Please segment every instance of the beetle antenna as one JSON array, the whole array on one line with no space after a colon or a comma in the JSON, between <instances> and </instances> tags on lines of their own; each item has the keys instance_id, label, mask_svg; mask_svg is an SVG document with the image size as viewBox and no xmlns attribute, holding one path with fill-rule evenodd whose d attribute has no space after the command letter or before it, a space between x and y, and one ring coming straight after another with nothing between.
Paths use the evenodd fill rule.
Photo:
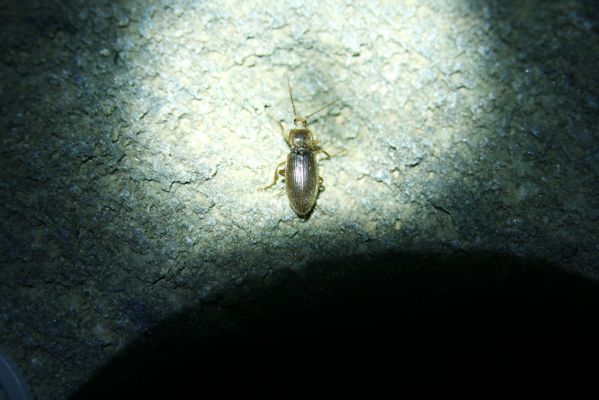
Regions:
<instances>
[{"instance_id":1,"label":"beetle antenna","mask_svg":"<svg viewBox=\"0 0 599 400\"><path fill-rule=\"evenodd\" d=\"M339 99L335 99L335 100L329 103L315 111L306 116L305 119L307 120L312 116L325 109L337 102L339 101Z\"/></svg>"},{"instance_id":2,"label":"beetle antenna","mask_svg":"<svg viewBox=\"0 0 599 400\"><path fill-rule=\"evenodd\" d=\"M289 92L290 97L292 106L293 107L294 117L297 118L299 117L296 111L296 110L293 97L292 94L292 89L290 83L289 78L287 77Z\"/></svg>"}]
</instances>

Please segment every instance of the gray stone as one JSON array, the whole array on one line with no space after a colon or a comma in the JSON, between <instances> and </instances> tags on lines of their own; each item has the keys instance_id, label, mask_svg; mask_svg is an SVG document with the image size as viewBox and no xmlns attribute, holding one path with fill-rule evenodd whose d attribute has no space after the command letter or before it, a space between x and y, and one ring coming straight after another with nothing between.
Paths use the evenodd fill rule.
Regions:
<instances>
[{"instance_id":1,"label":"gray stone","mask_svg":"<svg viewBox=\"0 0 599 400\"><path fill-rule=\"evenodd\" d=\"M247 300L250 280L271 288L289 279L309 282L291 286L300 291L311 285L306 267L339 257L408 252L443 254L484 251L539 260L592 281L599 279L598 169L597 116L597 23L590 2L567 0L551 2L528 1L519 6L500 1L476 2L399 1L374 5L369 1L202 2L198 1L112 2L64 1L15 2L0 8L0 126L2 142L0 148L0 338L40 399L66 397L140 333L194 304L214 307ZM325 150L337 155L319 163L325 186L309 219L300 219L291 211L281 183L267 191L256 190L271 180L275 168L289 150L265 109L289 128L293 119L286 83L291 81L298 110L305 115L338 97L339 103L315 116L311 128ZM330 263L318 295L328 284L343 286L344 268ZM218 313L202 308L207 322Z\"/></svg>"}]
</instances>

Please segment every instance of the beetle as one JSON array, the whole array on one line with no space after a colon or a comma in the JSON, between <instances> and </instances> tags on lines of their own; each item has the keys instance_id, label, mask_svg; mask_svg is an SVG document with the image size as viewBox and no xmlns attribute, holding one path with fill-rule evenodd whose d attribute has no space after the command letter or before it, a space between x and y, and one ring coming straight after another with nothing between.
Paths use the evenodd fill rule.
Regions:
<instances>
[{"instance_id":1,"label":"beetle","mask_svg":"<svg viewBox=\"0 0 599 400\"><path fill-rule=\"evenodd\" d=\"M323 153L330 159L330 154L320 147L317 141L313 139L312 133L308 128L308 118L334 104L338 99L333 101L304 117L297 113L289 80L287 80L291 103L293 110L295 127L285 135L285 129L281 122L271 117L279 126L281 133L291 149L285 161L277 165L272 183L259 189L265 190L275 185L280 175L285 177L287 194L291 208L300 217L307 217L314 207L318 193L323 182L323 178L319 176L316 157L317 153Z\"/></svg>"}]
</instances>

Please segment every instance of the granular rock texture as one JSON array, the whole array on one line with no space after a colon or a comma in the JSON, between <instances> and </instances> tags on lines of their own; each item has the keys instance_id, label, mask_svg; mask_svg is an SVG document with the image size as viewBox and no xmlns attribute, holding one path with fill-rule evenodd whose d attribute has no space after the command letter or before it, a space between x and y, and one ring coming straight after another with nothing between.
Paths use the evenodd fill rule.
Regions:
<instances>
[{"instance_id":1,"label":"granular rock texture","mask_svg":"<svg viewBox=\"0 0 599 400\"><path fill-rule=\"evenodd\" d=\"M370 1L119 1L11 1L0 7L0 344L10 352L39 399L62 398L75 392L100 367L155 325L191 307L207 327L223 320L217 309L250 300L253 291L284 287L298 303L308 291L312 300L329 290L373 285L355 263L367 268L375 256L402 270L430 267L459 286L466 281L494 291L502 279L534 259L534 271L560 271L593 283L599 276L599 143L597 133L599 109L599 34L597 14L590 1L400 1L375 3ZM339 102L315 116L310 128L333 158L319 161L324 184L314 211L306 220L296 217L282 193L284 185L260 192L289 150L271 116L291 127L293 117L287 88L289 78L299 112L304 115L337 98ZM426 285L426 274L403 285ZM415 298L407 295L399 299L407 305ZM457 255L465 262L443 262ZM296 278L304 283L285 286Z\"/></svg>"}]
</instances>

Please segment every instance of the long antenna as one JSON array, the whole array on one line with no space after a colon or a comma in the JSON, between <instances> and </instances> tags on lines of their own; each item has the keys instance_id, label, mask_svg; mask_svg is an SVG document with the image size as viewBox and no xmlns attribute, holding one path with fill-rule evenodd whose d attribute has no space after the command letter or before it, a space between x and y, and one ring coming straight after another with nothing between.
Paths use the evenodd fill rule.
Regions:
<instances>
[{"instance_id":1,"label":"long antenna","mask_svg":"<svg viewBox=\"0 0 599 400\"><path fill-rule=\"evenodd\" d=\"M332 105L338 101L339 101L339 99L335 99L335 100L329 103L315 111L306 116L305 119L307 120L312 116L323 110Z\"/></svg>"},{"instance_id":2,"label":"long antenna","mask_svg":"<svg viewBox=\"0 0 599 400\"><path fill-rule=\"evenodd\" d=\"M289 78L287 77L289 92L290 97L293 109L295 119L299 117L296 111L292 94L292 91L290 83Z\"/></svg>"},{"instance_id":3,"label":"long antenna","mask_svg":"<svg viewBox=\"0 0 599 400\"><path fill-rule=\"evenodd\" d=\"M292 89L290 84L289 77L287 77L289 92L294 114L295 119L302 119L306 121L312 116L332 105L338 101L339 101L339 99L335 99L335 100L327 104L303 118L297 114L297 113L292 94Z\"/></svg>"}]
</instances>

